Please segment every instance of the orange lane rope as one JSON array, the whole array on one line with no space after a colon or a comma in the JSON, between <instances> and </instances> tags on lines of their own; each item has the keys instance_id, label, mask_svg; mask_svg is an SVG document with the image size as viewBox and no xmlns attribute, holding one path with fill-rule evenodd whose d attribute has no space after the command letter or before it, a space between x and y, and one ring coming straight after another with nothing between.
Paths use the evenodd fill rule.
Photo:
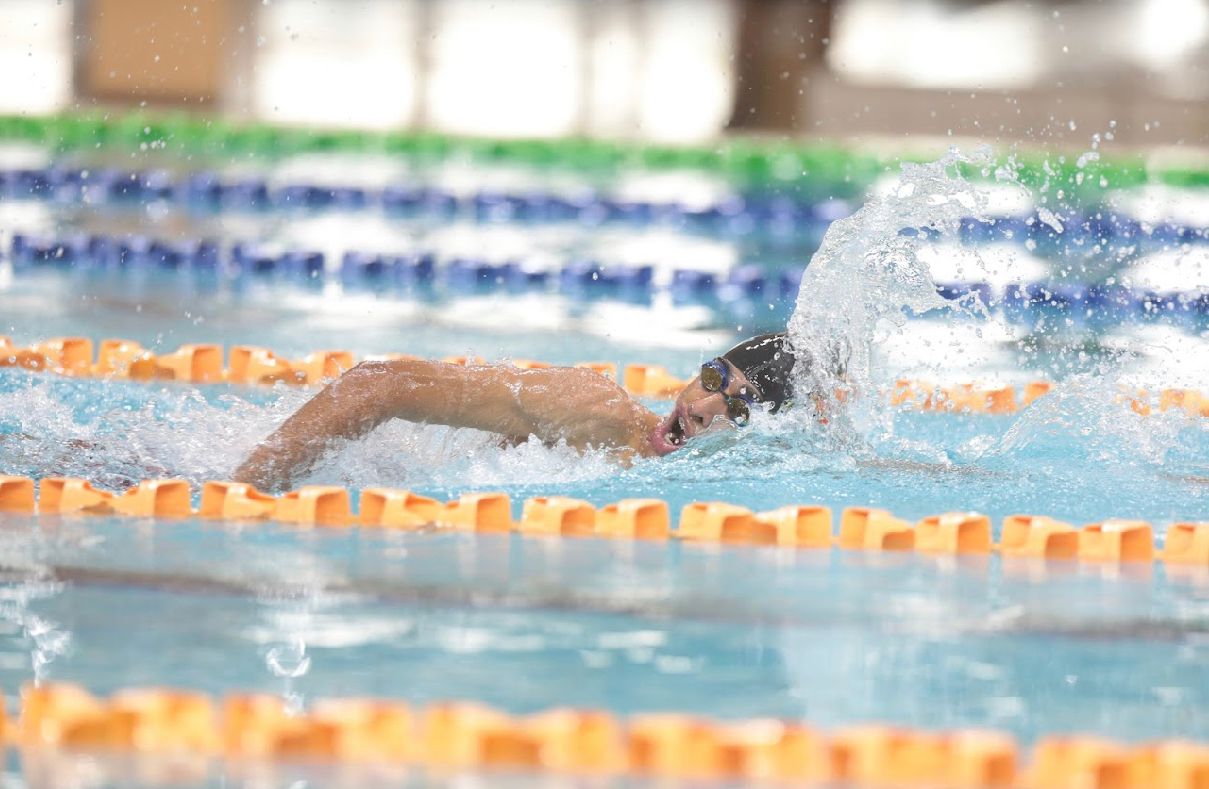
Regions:
<instances>
[{"instance_id":1,"label":"orange lane rope","mask_svg":"<svg viewBox=\"0 0 1209 789\"><path fill-rule=\"evenodd\" d=\"M316 385L336 377L362 360L420 358L403 354L386 354L359 358L345 350L314 351L300 359L289 359L261 346L235 345L228 350L224 367L224 348L216 344L187 344L170 353L154 354L133 340L105 339L95 348L92 339L81 337L59 337L19 348L7 337L0 336L0 367L14 367L80 377L142 381L174 381L204 384L211 383ZM1050 392L1054 385L1045 381L1032 381L1020 387L967 384L940 386L921 381L900 380L885 394L892 405L916 410L984 414L1010 414ZM655 398L673 398L688 382L659 365L630 364L620 368L613 362L583 362L574 366L592 369L621 383L633 395ZM1117 398L1139 414L1180 410L1191 416L1209 416L1209 395L1192 389L1165 389L1155 392L1135 390L1121 392ZM517 358L508 364L524 369L551 367L548 363ZM486 364L482 358L455 356L442 359L454 364Z\"/></svg>"},{"instance_id":2,"label":"orange lane rope","mask_svg":"<svg viewBox=\"0 0 1209 789\"><path fill-rule=\"evenodd\" d=\"M147 480L117 495L77 478L44 478L38 483L27 477L0 476L0 512L52 515L108 515L166 519L192 517L221 520L268 521L304 527L410 529L441 528L489 533L517 532L528 535L658 540L678 539L686 542L875 551L906 551L946 555L986 555L996 551L1007 560L1025 558L1120 564L1160 562L1209 568L1209 521L1172 523L1160 545L1151 524L1141 520L1112 519L1079 527L1045 516L1015 515L1003 519L1000 543L993 543L991 518L975 512L954 512L926 517L913 523L881 508L849 507L841 512L837 531L832 509L822 505L791 505L760 513L726 502L693 502L682 508L674 529L669 505L661 499L626 499L598 508L583 500L558 495L526 499L520 520L512 520L512 502L505 492L467 493L447 503L398 488L368 488L361 490L355 514L351 491L339 486L310 485L279 496L268 495L245 483L213 481L203 485L198 509L193 509L190 483L179 479Z\"/></svg>"},{"instance_id":3,"label":"orange lane rope","mask_svg":"<svg viewBox=\"0 0 1209 789\"><path fill-rule=\"evenodd\" d=\"M974 729L939 732L873 724L843 728L827 733L803 722L762 719L722 721L678 713L638 714L623 720L605 710L560 708L518 717L474 701L452 701L416 707L395 699L337 698L314 701L305 712L291 711L279 696L231 692L217 703L204 694L180 689L131 688L100 699L78 685L56 683L24 687L18 720L4 722L5 737L33 761L47 752L115 753L147 759L199 755L260 762L355 763L387 768L420 766L438 775L461 770L511 771L589 776L628 776L838 785L961 787L1026 787L1033 789L1183 789L1202 786L1209 775L1209 746L1177 739L1132 746L1084 735L1047 736L1036 742L1027 759L1010 734ZM176 781L189 777L182 763L176 762ZM201 779L208 765L195 764Z\"/></svg>"}]
</instances>

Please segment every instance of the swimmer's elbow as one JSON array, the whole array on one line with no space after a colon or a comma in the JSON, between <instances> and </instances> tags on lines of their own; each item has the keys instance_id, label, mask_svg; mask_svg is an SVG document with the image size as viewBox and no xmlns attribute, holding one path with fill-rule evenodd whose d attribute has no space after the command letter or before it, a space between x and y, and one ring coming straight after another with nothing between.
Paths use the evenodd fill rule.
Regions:
<instances>
[{"instance_id":1,"label":"swimmer's elbow","mask_svg":"<svg viewBox=\"0 0 1209 789\"><path fill-rule=\"evenodd\" d=\"M408 390L409 371L393 361L364 361L347 371L327 388L326 392L325 415L335 437L351 437L365 432L399 414L401 394Z\"/></svg>"},{"instance_id":2,"label":"swimmer's elbow","mask_svg":"<svg viewBox=\"0 0 1209 789\"><path fill-rule=\"evenodd\" d=\"M398 375L402 372L395 363L387 361L375 360L361 362L345 372L335 381L330 385L333 389L358 391L372 389L383 385L384 380Z\"/></svg>"},{"instance_id":3,"label":"swimmer's elbow","mask_svg":"<svg viewBox=\"0 0 1209 789\"><path fill-rule=\"evenodd\" d=\"M362 433L394 417L410 421L458 425L458 417L464 393L466 370L462 367L423 360L401 359L362 362L345 373L329 387L331 408L353 424L352 433ZM350 431L344 430L341 435L347 438Z\"/></svg>"}]
</instances>

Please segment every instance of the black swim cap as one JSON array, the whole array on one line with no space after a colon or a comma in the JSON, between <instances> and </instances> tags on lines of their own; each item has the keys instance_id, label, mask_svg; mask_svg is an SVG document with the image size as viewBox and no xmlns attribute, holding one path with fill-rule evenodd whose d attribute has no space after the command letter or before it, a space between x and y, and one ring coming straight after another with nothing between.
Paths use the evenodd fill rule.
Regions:
<instances>
[{"instance_id":1,"label":"black swim cap","mask_svg":"<svg viewBox=\"0 0 1209 789\"><path fill-rule=\"evenodd\" d=\"M739 369L758 390L760 402L772 403L772 413L776 413L793 395L792 371L796 359L784 332L757 336L744 341L721 356Z\"/></svg>"}]
</instances>

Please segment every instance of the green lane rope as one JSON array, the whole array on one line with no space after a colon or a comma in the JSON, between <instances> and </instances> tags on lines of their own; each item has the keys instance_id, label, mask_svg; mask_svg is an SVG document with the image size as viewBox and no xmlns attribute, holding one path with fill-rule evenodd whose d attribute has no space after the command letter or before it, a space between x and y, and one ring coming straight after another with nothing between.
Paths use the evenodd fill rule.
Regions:
<instances>
[{"instance_id":1,"label":"green lane rope","mask_svg":"<svg viewBox=\"0 0 1209 789\"><path fill-rule=\"evenodd\" d=\"M662 171L691 170L710 173L742 189L764 189L806 198L859 195L869 184L904 161L920 161L929 158L906 150L879 154L826 142L735 138L712 145L687 146L574 138L548 140L471 138L427 132L316 129L211 119L185 113L138 113L83 112L46 116L0 115L0 140L27 141L64 153L99 149L162 152L215 163L248 158L270 161L302 153L378 153L402 157L423 166L457 158L477 163L577 172L587 177L609 177L621 171ZM1175 165L1150 164L1142 156L1116 156L1079 164L1077 155L1047 155L1037 152L1017 152L1012 159L1020 182L1031 188L1063 189L1075 200L1093 201L1106 190L1156 182L1186 188L1209 187L1209 164ZM980 179L993 175L993 168L963 166L965 175Z\"/></svg>"}]
</instances>

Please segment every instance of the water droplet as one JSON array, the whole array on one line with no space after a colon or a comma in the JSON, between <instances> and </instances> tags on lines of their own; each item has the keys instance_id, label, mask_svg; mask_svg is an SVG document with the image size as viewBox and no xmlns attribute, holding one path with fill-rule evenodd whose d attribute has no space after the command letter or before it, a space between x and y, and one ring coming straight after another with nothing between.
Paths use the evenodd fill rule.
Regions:
<instances>
[{"instance_id":1,"label":"water droplet","mask_svg":"<svg viewBox=\"0 0 1209 789\"><path fill-rule=\"evenodd\" d=\"M279 678L294 679L305 675L309 670L311 661L306 652L306 643L299 641L288 644L276 646L269 649L265 656L265 662L267 667L273 675Z\"/></svg>"}]
</instances>

